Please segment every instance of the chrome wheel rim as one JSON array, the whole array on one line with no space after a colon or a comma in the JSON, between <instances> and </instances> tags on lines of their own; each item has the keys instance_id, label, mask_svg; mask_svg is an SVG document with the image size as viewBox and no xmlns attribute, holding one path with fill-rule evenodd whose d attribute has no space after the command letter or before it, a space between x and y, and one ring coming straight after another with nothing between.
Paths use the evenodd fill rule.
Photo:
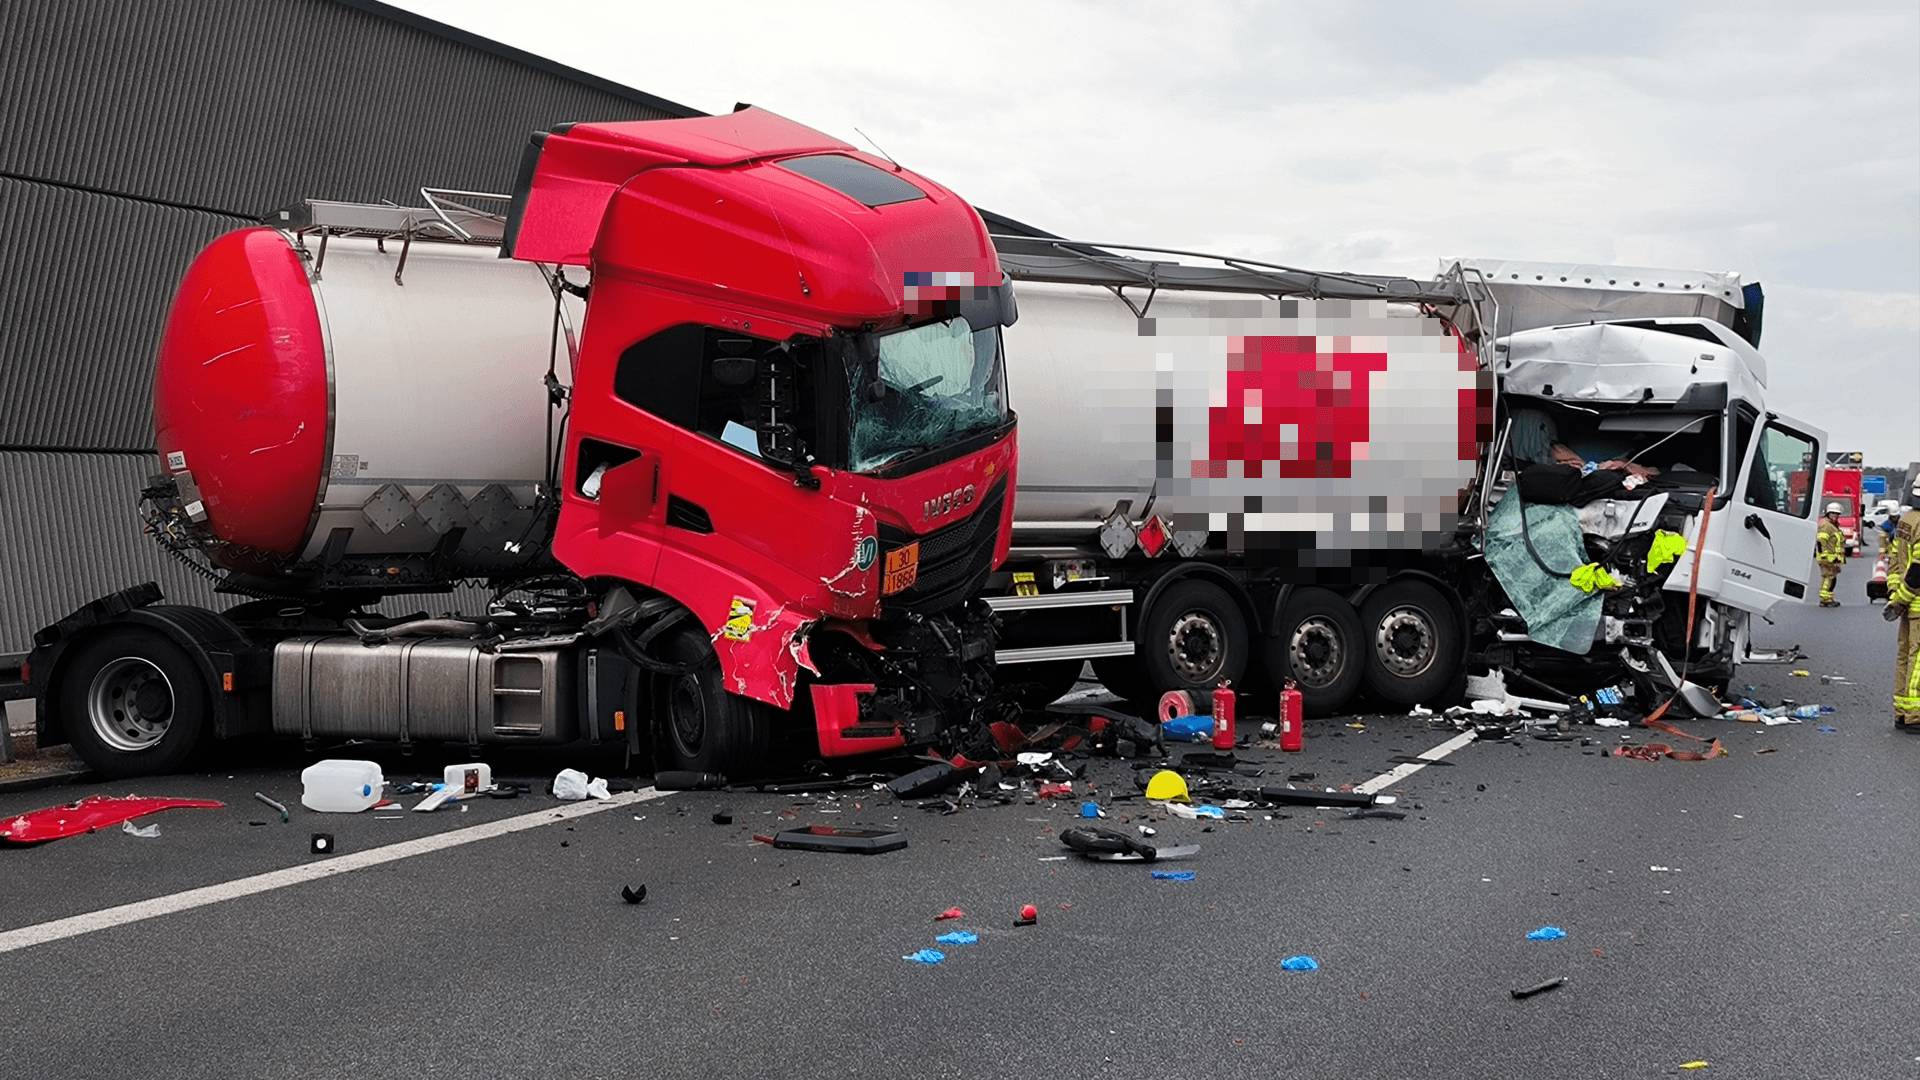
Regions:
<instances>
[{"instance_id":1,"label":"chrome wheel rim","mask_svg":"<svg viewBox=\"0 0 1920 1080\"><path fill-rule=\"evenodd\" d=\"M1190 685L1208 685L1217 680L1224 670L1226 660L1223 632L1213 620L1201 612L1189 612L1177 619L1169 632L1167 645L1170 664L1176 675Z\"/></svg>"},{"instance_id":2,"label":"chrome wheel rim","mask_svg":"<svg viewBox=\"0 0 1920 1080\"><path fill-rule=\"evenodd\" d=\"M1330 619L1316 616L1304 620L1295 627L1289 643L1289 665L1294 679L1304 686L1323 688L1333 684L1345 666L1344 648L1338 627Z\"/></svg>"},{"instance_id":3,"label":"chrome wheel rim","mask_svg":"<svg viewBox=\"0 0 1920 1080\"><path fill-rule=\"evenodd\" d=\"M1392 609L1383 616L1376 630L1375 643L1379 659L1388 672L1399 678L1414 678L1426 672L1435 663L1437 638L1433 624L1425 611L1417 607L1405 606Z\"/></svg>"},{"instance_id":4,"label":"chrome wheel rim","mask_svg":"<svg viewBox=\"0 0 1920 1080\"><path fill-rule=\"evenodd\" d=\"M88 719L94 735L111 750L130 753L151 749L167 735L174 717L175 697L171 683L157 665L143 658L129 656L110 661L96 673L89 686L86 699Z\"/></svg>"}]
</instances>

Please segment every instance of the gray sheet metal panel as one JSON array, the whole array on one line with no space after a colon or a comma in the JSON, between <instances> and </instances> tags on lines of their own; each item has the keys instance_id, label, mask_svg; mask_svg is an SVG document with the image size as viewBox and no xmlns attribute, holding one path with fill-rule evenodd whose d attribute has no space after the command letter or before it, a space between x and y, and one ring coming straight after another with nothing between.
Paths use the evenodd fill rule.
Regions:
<instances>
[{"instance_id":1,"label":"gray sheet metal panel","mask_svg":"<svg viewBox=\"0 0 1920 1080\"><path fill-rule=\"evenodd\" d=\"M93 599L149 580L159 583L168 601L221 608L229 605L213 593L211 585L171 559L140 531L136 503L145 478L159 471L158 458L144 454L94 454L0 451L0 584L0 653L30 649L32 634Z\"/></svg>"},{"instance_id":2,"label":"gray sheet metal panel","mask_svg":"<svg viewBox=\"0 0 1920 1080\"><path fill-rule=\"evenodd\" d=\"M528 134L567 121L663 118L695 111L636 92L614 93L604 81L568 79L560 67L513 59L510 49L475 47L473 37L412 17L322 0L183 0L131 5L115 0L58 2L0 4L0 98L7 101L8 138L0 142L0 172L132 194L179 204L258 214L303 196L414 204L421 184L497 191L509 186Z\"/></svg>"},{"instance_id":3,"label":"gray sheet metal panel","mask_svg":"<svg viewBox=\"0 0 1920 1080\"><path fill-rule=\"evenodd\" d=\"M26 181L0 179L0 338L0 446L95 450L144 450L153 447L151 389L156 351L175 287L197 251L217 235L247 223L243 220Z\"/></svg>"}]
</instances>

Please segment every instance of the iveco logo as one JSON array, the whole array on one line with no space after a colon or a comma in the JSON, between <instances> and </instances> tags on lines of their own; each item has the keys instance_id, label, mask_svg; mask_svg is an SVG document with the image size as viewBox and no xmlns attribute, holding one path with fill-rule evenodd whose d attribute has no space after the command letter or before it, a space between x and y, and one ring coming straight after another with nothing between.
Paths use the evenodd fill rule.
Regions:
<instances>
[{"instance_id":1,"label":"iveco logo","mask_svg":"<svg viewBox=\"0 0 1920 1080\"><path fill-rule=\"evenodd\" d=\"M956 509L970 505L975 499L976 490L975 485L970 484L925 501L923 519L930 519L946 514Z\"/></svg>"}]
</instances>

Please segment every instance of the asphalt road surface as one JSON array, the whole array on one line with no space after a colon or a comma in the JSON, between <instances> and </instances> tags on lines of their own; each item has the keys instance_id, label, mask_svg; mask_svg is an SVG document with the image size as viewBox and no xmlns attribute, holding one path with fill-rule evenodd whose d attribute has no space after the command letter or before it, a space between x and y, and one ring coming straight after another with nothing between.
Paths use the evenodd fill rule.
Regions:
<instances>
[{"instance_id":1,"label":"asphalt road surface","mask_svg":"<svg viewBox=\"0 0 1920 1080\"><path fill-rule=\"evenodd\" d=\"M543 794L412 813L314 814L299 808L298 749L256 749L197 774L0 795L0 818L90 794L212 797L227 808L156 813L153 839L115 830L0 851L0 987L9 1021L0 1045L0 1076L114 1078L405 1076L596 1077L1634 1077L1875 1078L1920 1076L1920 898L1913 883L1920 866L1920 738L1890 729L1891 629L1844 578L1842 610L1786 609L1760 642L1805 647L1807 678L1779 666L1742 669L1755 697L1834 705L1821 719L1787 727L1700 720L1680 724L1730 751L1707 762L1608 758L1622 731L1579 727L1568 740L1475 741L1395 784L1402 821L1300 807L1219 823L1172 820L1140 799L1126 763L1097 761L1071 803L1013 801L944 814L868 790L820 798L717 792L621 794L612 803L562 804ZM1414 717L1309 721L1305 752L1242 751L1269 770L1260 784L1311 771L1317 784L1362 783L1455 735ZM1061 858L1081 797L1101 801L1116 829L1151 824L1160 843L1198 843L1195 857L1151 866ZM774 851L752 836L806 823L903 828L911 846L876 856ZM497 772L544 783L565 762L607 775L619 761L526 753L491 758ZM376 753L391 781L429 776L453 758ZM290 825L251 797L257 789L294 808ZM337 854L309 855L310 833L333 833ZM1561 987L1518 1001L1509 991L1563 977ZM947 955L933 966L901 959L927 947ZM952 930L976 932L976 944L937 945ZM1039 908L1036 926L1012 925L1025 903ZM1318 971L1284 970L1292 956L1313 956ZM643 884L646 902L628 906L621 887ZM1155 880L1153 870L1192 870L1192 880ZM1626 740L1680 742L1636 727ZM1529 940L1542 927L1564 929L1562 940Z\"/></svg>"}]
</instances>

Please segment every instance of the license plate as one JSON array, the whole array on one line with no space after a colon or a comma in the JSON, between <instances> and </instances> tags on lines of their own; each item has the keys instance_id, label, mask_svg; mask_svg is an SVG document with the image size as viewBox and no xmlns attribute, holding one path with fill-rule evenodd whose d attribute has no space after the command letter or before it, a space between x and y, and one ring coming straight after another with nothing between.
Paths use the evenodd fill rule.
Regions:
<instances>
[{"instance_id":1,"label":"license plate","mask_svg":"<svg viewBox=\"0 0 1920 1080\"><path fill-rule=\"evenodd\" d=\"M908 589L917 582L919 549L918 541L904 547L887 553L885 559L882 589L883 595L892 595Z\"/></svg>"}]
</instances>

